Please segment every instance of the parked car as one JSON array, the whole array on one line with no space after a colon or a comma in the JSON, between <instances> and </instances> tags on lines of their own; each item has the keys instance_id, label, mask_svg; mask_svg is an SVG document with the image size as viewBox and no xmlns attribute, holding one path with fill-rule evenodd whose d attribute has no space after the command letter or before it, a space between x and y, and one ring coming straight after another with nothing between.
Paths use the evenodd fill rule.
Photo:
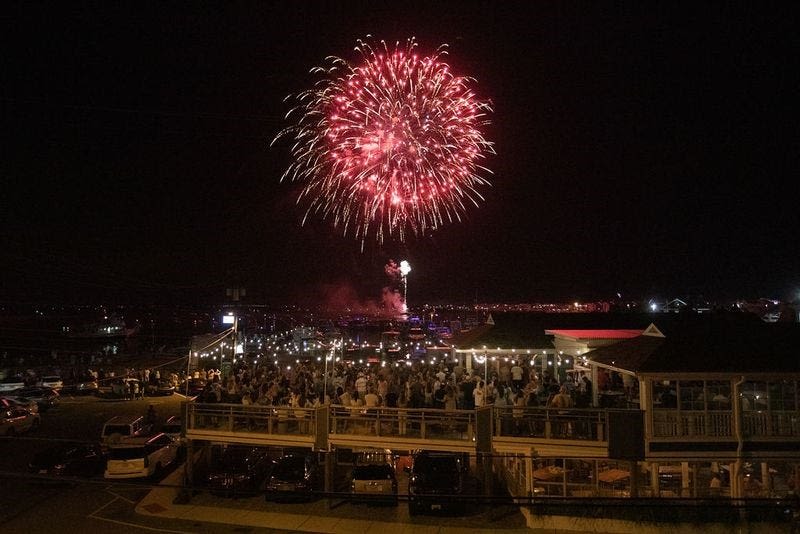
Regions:
<instances>
[{"instance_id":1,"label":"parked car","mask_svg":"<svg viewBox=\"0 0 800 534\"><path fill-rule=\"evenodd\" d=\"M63 386L63 381L60 376L51 375L49 376L44 376L38 381L36 385L44 387L48 387L56 390L60 390Z\"/></svg>"},{"instance_id":2,"label":"parked car","mask_svg":"<svg viewBox=\"0 0 800 534\"><path fill-rule=\"evenodd\" d=\"M196 378L192 378L182 384L179 390L180 392L185 394L190 397L194 397L200 395L204 390L206 386L207 382L205 379Z\"/></svg>"},{"instance_id":3,"label":"parked car","mask_svg":"<svg viewBox=\"0 0 800 534\"><path fill-rule=\"evenodd\" d=\"M350 490L352 494L351 500L358 501L390 503L397 505L397 484L395 458L391 450L387 449L357 449L353 451L353 467L350 474Z\"/></svg>"},{"instance_id":4,"label":"parked car","mask_svg":"<svg viewBox=\"0 0 800 534\"><path fill-rule=\"evenodd\" d=\"M107 379L100 383L98 387L97 395L104 398L121 399L130 398L132 385L134 390L138 391L138 396L143 396L143 389L138 379L129 377L116 377L111 379Z\"/></svg>"},{"instance_id":5,"label":"parked car","mask_svg":"<svg viewBox=\"0 0 800 534\"><path fill-rule=\"evenodd\" d=\"M26 398L34 401L37 403L40 412L46 411L50 408L57 405L59 401L59 393L52 388L39 386L33 386L17 389L10 393L15 397Z\"/></svg>"},{"instance_id":6,"label":"parked car","mask_svg":"<svg viewBox=\"0 0 800 534\"><path fill-rule=\"evenodd\" d=\"M73 381L66 381L60 390L60 394L65 395L88 395L97 394L99 389L98 382L93 378L86 378Z\"/></svg>"},{"instance_id":7,"label":"parked car","mask_svg":"<svg viewBox=\"0 0 800 534\"><path fill-rule=\"evenodd\" d=\"M62 443L53 446L35 454L28 467L30 473L92 477L103 473L106 465L106 458L99 443L83 444L73 444Z\"/></svg>"},{"instance_id":8,"label":"parked car","mask_svg":"<svg viewBox=\"0 0 800 534\"><path fill-rule=\"evenodd\" d=\"M275 464L265 486L265 500L310 499L319 488L320 480L320 468L315 456L310 453L288 453L279 458Z\"/></svg>"},{"instance_id":9,"label":"parked car","mask_svg":"<svg viewBox=\"0 0 800 534\"><path fill-rule=\"evenodd\" d=\"M165 434L161 433L150 437L143 437L131 438L109 446L105 472L104 477L108 479L120 479L152 477L161 474L164 468L173 463L177 457L178 447L174 440Z\"/></svg>"},{"instance_id":10,"label":"parked car","mask_svg":"<svg viewBox=\"0 0 800 534\"><path fill-rule=\"evenodd\" d=\"M394 467L386 462L382 464L367 464L354 466L351 473L351 491L353 500L362 500L368 502L386 502L396 505L398 500L397 493L397 481Z\"/></svg>"},{"instance_id":11,"label":"parked car","mask_svg":"<svg viewBox=\"0 0 800 534\"><path fill-rule=\"evenodd\" d=\"M40 423L40 415L37 413L33 413L29 410L23 407L14 407L12 408L3 408L0 412L0 436L11 436L18 435L38 427Z\"/></svg>"},{"instance_id":12,"label":"parked car","mask_svg":"<svg viewBox=\"0 0 800 534\"><path fill-rule=\"evenodd\" d=\"M273 468L273 461L264 448L230 445L224 448L218 447L213 449L208 473L205 477L205 483L209 490L214 494L232 497L254 494L258 491Z\"/></svg>"},{"instance_id":13,"label":"parked car","mask_svg":"<svg viewBox=\"0 0 800 534\"><path fill-rule=\"evenodd\" d=\"M0 393L4 392L8 392L19 389L25 387L25 382L23 378L19 376L10 376L0 380Z\"/></svg>"},{"instance_id":14,"label":"parked car","mask_svg":"<svg viewBox=\"0 0 800 534\"><path fill-rule=\"evenodd\" d=\"M33 413L38 413L39 411L38 404L33 400L21 397L7 395L0 398L0 409L6 409L14 407L21 407L27 409Z\"/></svg>"},{"instance_id":15,"label":"parked car","mask_svg":"<svg viewBox=\"0 0 800 534\"><path fill-rule=\"evenodd\" d=\"M161 426L161 432L165 433L174 439L175 441L180 443L182 440L182 419L178 416L170 416Z\"/></svg>"},{"instance_id":16,"label":"parked car","mask_svg":"<svg viewBox=\"0 0 800 534\"><path fill-rule=\"evenodd\" d=\"M144 416L114 416L104 424L101 434L101 442L105 445L110 445L119 443L120 441L132 438L145 436L152 431L152 427L145 420Z\"/></svg>"},{"instance_id":17,"label":"parked car","mask_svg":"<svg viewBox=\"0 0 800 534\"><path fill-rule=\"evenodd\" d=\"M408 499L409 515L416 515L424 511L431 511L449 509L460 510L464 505L460 496L464 495L465 480L468 470L468 459L464 454L432 451L418 451L413 454L412 465L407 469L410 475L409 480Z\"/></svg>"},{"instance_id":18,"label":"parked car","mask_svg":"<svg viewBox=\"0 0 800 534\"><path fill-rule=\"evenodd\" d=\"M169 380L161 379L159 381L146 383L145 388L145 394L149 396L166 396L173 395L175 391L175 388Z\"/></svg>"}]
</instances>

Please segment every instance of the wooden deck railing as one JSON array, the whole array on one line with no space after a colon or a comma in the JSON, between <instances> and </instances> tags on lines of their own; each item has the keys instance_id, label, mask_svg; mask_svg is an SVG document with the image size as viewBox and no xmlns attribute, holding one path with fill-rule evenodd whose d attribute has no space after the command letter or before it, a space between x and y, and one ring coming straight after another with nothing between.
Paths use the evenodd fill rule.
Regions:
<instances>
[{"instance_id":1,"label":"wooden deck railing","mask_svg":"<svg viewBox=\"0 0 800 534\"><path fill-rule=\"evenodd\" d=\"M196 430L214 430L235 433L256 433L313 436L317 433L318 417L328 417L327 426L330 435L360 434L391 438L433 439L472 443L478 434L476 411L397 408L350 408L334 405L326 409L234 404L210 404L187 402L186 427L189 433ZM608 441L608 409L567 409L516 407L493 407L492 414L492 436L505 438L512 437L591 441ZM652 412L653 438L735 438L735 433L732 411L688 411L656 409ZM742 415L742 431L745 438L800 437L800 412L751 411Z\"/></svg>"}]
</instances>

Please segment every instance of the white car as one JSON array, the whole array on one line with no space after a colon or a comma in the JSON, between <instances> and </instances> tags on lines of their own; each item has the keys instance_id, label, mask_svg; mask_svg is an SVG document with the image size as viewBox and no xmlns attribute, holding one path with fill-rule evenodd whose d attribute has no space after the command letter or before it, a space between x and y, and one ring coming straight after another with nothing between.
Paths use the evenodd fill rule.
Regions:
<instances>
[{"instance_id":1,"label":"white car","mask_svg":"<svg viewBox=\"0 0 800 534\"><path fill-rule=\"evenodd\" d=\"M161 427L161 432L162 432L170 436L179 445L183 445L185 440L182 437L182 422L180 417L176 416L171 416Z\"/></svg>"},{"instance_id":2,"label":"white car","mask_svg":"<svg viewBox=\"0 0 800 534\"><path fill-rule=\"evenodd\" d=\"M172 438L162 432L154 436L149 437L131 438L109 447L104 477L108 479L122 479L152 477L161 473L164 468L173 463L176 459L179 447Z\"/></svg>"},{"instance_id":3,"label":"white car","mask_svg":"<svg viewBox=\"0 0 800 534\"><path fill-rule=\"evenodd\" d=\"M0 381L0 392L8 392L16 390L25 387L25 381L20 377L6 377Z\"/></svg>"},{"instance_id":4,"label":"white car","mask_svg":"<svg viewBox=\"0 0 800 534\"><path fill-rule=\"evenodd\" d=\"M53 376L43 376L37 385L48 387L52 388L56 390L60 390L63 386L63 381L60 376L51 375Z\"/></svg>"},{"instance_id":5,"label":"white car","mask_svg":"<svg viewBox=\"0 0 800 534\"><path fill-rule=\"evenodd\" d=\"M9 437L23 433L38 427L40 423L40 414L30 412L27 408L21 407L13 407L11 408L0 408L0 436L7 436Z\"/></svg>"},{"instance_id":6,"label":"white car","mask_svg":"<svg viewBox=\"0 0 800 534\"><path fill-rule=\"evenodd\" d=\"M351 474L351 491L353 500L380 501L388 502L397 505L397 494L398 485L395 471L396 467L392 451L386 450L366 450L355 453L354 465Z\"/></svg>"}]
</instances>

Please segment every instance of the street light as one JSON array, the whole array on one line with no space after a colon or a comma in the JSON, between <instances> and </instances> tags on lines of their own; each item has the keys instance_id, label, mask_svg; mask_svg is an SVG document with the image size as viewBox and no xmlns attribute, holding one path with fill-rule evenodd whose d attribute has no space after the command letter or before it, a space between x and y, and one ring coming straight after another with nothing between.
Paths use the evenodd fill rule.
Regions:
<instances>
[{"instance_id":1,"label":"street light","mask_svg":"<svg viewBox=\"0 0 800 534\"><path fill-rule=\"evenodd\" d=\"M231 370L235 362L237 343L237 337L238 317L233 314L233 312L229 312L228 314L222 317L222 324L231 324L232 326L233 341L232 346L232 359ZM222 363L224 359L224 354L225 353L221 352L220 357L220 363Z\"/></svg>"},{"instance_id":2,"label":"street light","mask_svg":"<svg viewBox=\"0 0 800 534\"><path fill-rule=\"evenodd\" d=\"M407 303L407 275L411 272L411 267L408 261L402 260L400 263L400 271L403 288L403 312L406 312L408 308Z\"/></svg>"},{"instance_id":3,"label":"street light","mask_svg":"<svg viewBox=\"0 0 800 534\"><path fill-rule=\"evenodd\" d=\"M337 345L337 341L332 341L331 347L330 354L326 355L325 360L324 368L323 389L323 396L322 403L324 404L327 399L327 386L329 378L328 375L328 361L334 359ZM343 351L344 342L342 337L338 343L338 345L341 349Z\"/></svg>"},{"instance_id":4,"label":"street light","mask_svg":"<svg viewBox=\"0 0 800 534\"><path fill-rule=\"evenodd\" d=\"M475 356L475 360L480 364L484 364L484 373L485 377L484 382L485 385L488 384L488 358L486 354L482 355L483 356L477 355Z\"/></svg>"}]
</instances>

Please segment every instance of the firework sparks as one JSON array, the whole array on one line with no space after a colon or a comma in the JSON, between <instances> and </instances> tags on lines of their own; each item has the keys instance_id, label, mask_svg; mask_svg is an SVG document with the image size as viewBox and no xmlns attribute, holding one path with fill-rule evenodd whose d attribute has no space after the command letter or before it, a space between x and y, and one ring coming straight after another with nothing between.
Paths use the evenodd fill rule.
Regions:
<instances>
[{"instance_id":1,"label":"firework sparks","mask_svg":"<svg viewBox=\"0 0 800 534\"><path fill-rule=\"evenodd\" d=\"M303 223L312 215L330 221L346 235L351 233L362 242L374 238L382 243L387 234L403 241L409 232L418 235L461 219L469 207L483 200L479 188L490 185L484 175L491 172L479 162L493 151L493 144L484 138L480 128L487 123L488 103L479 100L469 86L473 79L453 74L441 57L446 53L443 45L434 55L422 57L416 53L417 44L412 37L403 48L397 43L392 51L383 41L378 48L358 40L359 64L351 64L340 58L328 57L329 67L311 69L322 76L314 87L293 97L297 104L286 116L295 123L278 134L293 138L292 161L282 178L303 183L298 203L307 206Z\"/></svg>"}]
</instances>

